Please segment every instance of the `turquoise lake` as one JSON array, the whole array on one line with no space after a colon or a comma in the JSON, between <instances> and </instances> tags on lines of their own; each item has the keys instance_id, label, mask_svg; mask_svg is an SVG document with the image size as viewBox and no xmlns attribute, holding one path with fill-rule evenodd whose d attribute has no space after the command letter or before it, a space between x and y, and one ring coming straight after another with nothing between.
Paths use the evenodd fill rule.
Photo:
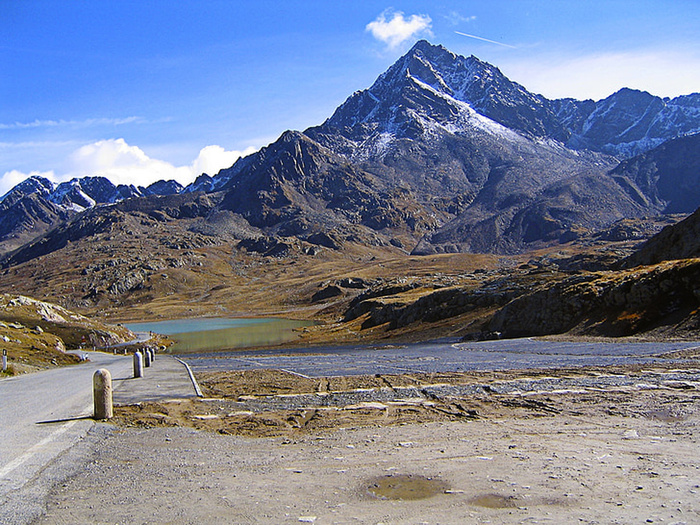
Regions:
<instances>
[{"instance_id":1,"label":"turquoise lake","mask_svg":"<svg viewBox=\"0 0 700 525\"><path fill-rule=\"evenodd\" d=\"M178 354L227 350L274 345L293 342L298 336L296 330L316 324L311 321L304 321L276 318L201 318L138 323L127 323L123 325L135 332L156 332L170 337L176 342L169 348L169 352Z\"/></svg>"}]
</instances>

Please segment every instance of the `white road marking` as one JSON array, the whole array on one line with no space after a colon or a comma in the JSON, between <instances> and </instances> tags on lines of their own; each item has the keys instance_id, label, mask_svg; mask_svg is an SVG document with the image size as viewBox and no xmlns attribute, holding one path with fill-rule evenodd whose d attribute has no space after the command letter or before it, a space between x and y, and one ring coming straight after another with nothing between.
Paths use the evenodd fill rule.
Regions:
<instances>
[{"instance_id":1,"label":"white road marking","mask_svg":"<svg viewBox=\"0 0 700 525\"><path fill-rule=\"evenodd\" d=\"M21 455L10 462L0 469L0 479L4 479L15 470L23 465L40 452L47 445L57 439L71 428L80 420L75 419L64 423L52 433L31 447ZM90 404L83 412L88 411L92 409L92 404Z\"/></svg>"}]
</instances>

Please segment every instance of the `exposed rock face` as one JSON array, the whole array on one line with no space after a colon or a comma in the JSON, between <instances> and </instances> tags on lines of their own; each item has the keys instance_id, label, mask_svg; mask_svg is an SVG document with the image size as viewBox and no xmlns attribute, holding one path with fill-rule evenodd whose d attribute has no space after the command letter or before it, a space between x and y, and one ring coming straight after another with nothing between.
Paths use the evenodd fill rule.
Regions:
<instances>
[{"instance_id":1,"label":"exposed rock face","mask_svg":"<svg viewBox=\"0 0 700 525\"><path fill-rule=\"evenodd\" d=\"M550 105L571 134L566 144L575 149L590 149L611 154L621 158L631 157L645 152L671 139L700 131L700 123L697 110L700 99L700 94L696 93L671 99L663 99L646 92L624 88L605 99L596 102L567 99L551 101Z\"/></svg>"},{"instance_id":2,"label":"exposed rock face","mask_svg":"<svg viewBox=\"0 0 700 525\"><path fill-rule=\"evenodd\" d=\"M668 226L648 241L635 253L622 262L622 267L631 268L635 266L655 264L667 260L695 258L700 258L700 207L693 214L684 220L672 226Z\"/></svg>"},{"instance_id":3,"label":"exposed rock face","mask_svg":"<svg viewBox=\"0 0 700 525\"><path fill-rule=\"evenodd\" d=\"M340 296L343 294L343 293L340 287L336 285L328 285L314 294L311 298L312 302L317 302Z\"/></svg>"},{"instance_id":4,"label":"exposed rock face","mask_svg":"<svg viewBox=\"0 0 700 525\"><path fill-rule=\"evenodd\" d=\"M272 257L283 257L288 254L291 248L288 244L279 241L273 238L266 237L262 237L258 239L248 239L241 241L238 245L239 248L243 248L249 252L253 252Z\"/></svg>"},{"instance_id":5,"label":"exposed rock face","mask_svg":"<svg viewBox=\"0 0 700 525\"><path fill-rule=\"evenodd\" d=\"M700 327L700 317L697 310L700 305L700 259L692 259L684 261L663 263L655 266L642 267L626 272L607 272L578 275L514 299L495 314L488 326L490 330L500 332L506 337L532 336L570 332L614 336L630 335L647 331L682 321L685 329L696 329Z\"/></svg>"},{"instance_id":6,"label":"exposed rock face","mask_svg":"<svg viewBox=\"0 0 700 525\"><path fill-rule=\"evenodd\" d=\"M637 180L621 173L606 174L615 164L612 159L572 151L560 145L618 153L618 146L637 151L630 143L651 145L700 127L694 108L698 97L666 102L647 94L626 89L599 103L568 100L549 101L508 80L498 69L473 57L458 57L441 47L420 42L366 90L353 94L323 125L306 130L306 134L370 172L407 187L424 203L427 199L424 188L434 196L430 204L446 224L427 234L412 251L416 254L465 251L506 253L520 251L536 244L569 241L587 230L600 228L622 218L659 213L659 200L647 196L658 181L638 187ZM657 139L644 141L650 128L657 130ZM662 173L664 180L677 175ZM676 126L669 122L680 115ZM659 122L667 122L662 133ZM693 180L688 184L700 188Z\"/></svg>"},{"instance_id":7,"label":"exposed rock face","mask_svg":"<svg viewBox=\"0 0 700 525\"><path fill-rule=\"evenodd\" d=\"M238 162L229 170L219 174L230 181L224 186L226 196L222 203L222 208L241 213L253 226L268 227L296 219L303 211L321 216L327 210L331 210L342 216L345 212L352 213L361 221L367 217L373 204L377 204L377 199L365 174L357 170L346 160L334 154L298 132L286 132L279 140L243 162Z\"/></svg>"},{"instance_id":8,"label":"exposed rock face","mask_svg":"<svg viewBox=\"0 0 700 525\"><path fill-rule=\"evenodd\" d=\"M631 195L643 204L647 204L664 213L690 213L700 206L700 134L669 141L648 152L624 161L610 173L614 178L623 177L635 185L638 191Z\"/></svg>"},{"instance_id":9,"label":"exposed rock face","mask_svg":"<svg viewBox=\"0 0 700 525\"><path fill-rule=\"evenodd\" d=\"M454 101L467 105L478 114L492 121L526 136L554 139L573 149L588 149L627 158L642 153L670 139L700 131L700 93L665 100L641 91L624 88L601 101L565 99L552 100L530 93L523 87L504 76L499 69L474 57L462 57L421 40L369 89L355 93L321 127L310 129L306 133L324 133L335 142L334 150L356 157L372 157L394 136L413 138L420 125L416 125L416 112L426 121L449 127L459 133L461 125ZM377 136L366 142L378 130ZM352 144L363 146L357 150Z\"/></svg>"},{"instance_id":10,"label":"exposed rock face","mask_svg":"<svg viewBox=\"0 0 700 525\"><path fill-rule=\"evenodd\" d=\"M94 344L101 346L126 342L135 339L135 335L127 329L119 326L114 326L95 321L57 305L23 296L0 294L0 320L4 326L11 323L27 326L39 327L34 332L43 333L50 333L61 339L62 349L69 348L77 348L81 343Z\"/></svg>"},{"instance_id":11,"label":"exposed rock face","mask_svg":"<svg viewBox=\"0 0 700 525\"><path fill-rule=\"evenodd\" d=\"M416 254L444 253L457 252L514 253L540 245L572 241L584 232L602 227L625 217L642 217L648 210L629 197L617 183L605 174L590 172L584 172L540 188L525 176L518 178L518 171L514 170L487 187L468 209L443 227L423 239L412 252Z\"/></svg>"},{"instance_id":12,"label":"exposed rock face","mask_svg":"<svg viewBox=\"0 0 700 525\"><path fill-rule=\"evenodd\" d=\"M141 195L140 191L133 186L120 185L116 186L104 177L84 177L59 184L48 196L49 200L57 204L80 211L104 203L111 203L128 198Z\"/></svg>"},{"instance_id":13,"label":"exposed rock face","mask_svg":"<svg viewBox=\"0 0 700 525\"><path fill-rule=\"evenodd\" d=\"M18 194L8 195L4 200L0 201L0 251L10 251L21 246L72 216L71 212L50 202L38 193L30 193L26 195Z\"/></svg>"},{"instance_id":14,"label":"exposed rock face","mask_svg":"<svg viewBox=\"0 0 700 525\"><path fill-rule=\"evenodd\" d=\"M56 186L49 180L41 177L33 176L22 182L0 199L0 252L6 252L18 247L70 219L80 212L100 204L106 204L141 195L141 191L135 187L122 185L116 186L104 177L86 177L69 181Z\"/></svg>"},{"instance_id":15,"label":"exposed rock face","mask_svg":"<svg viewBox=\"0 0 700 525\"><path fill-rule=\"evenodd\" d=\"M154 183L145 188L140 189L144 195L168 195L177 194L181 193L184 189L182 185L177 182L173 180L165 181L161 180Z\"/></svg>"},{"instance_id":16,"label":"exposed rock face","mask_svg":"<svg viewBox=\"0 0 700 525\"><path fill-rule=\"evenodd\" d=\"M109 230L112 225L120 220L119 214L113 211L108 214L102 213L100 209L98 212L79 216L76 220L64 224L52 230L45 236L40 238L36 241L27 244L13 253L2 262L5 267L15 265L60 249L64 247L69 243L82 240Z\"/></svg>"}]
</instances>

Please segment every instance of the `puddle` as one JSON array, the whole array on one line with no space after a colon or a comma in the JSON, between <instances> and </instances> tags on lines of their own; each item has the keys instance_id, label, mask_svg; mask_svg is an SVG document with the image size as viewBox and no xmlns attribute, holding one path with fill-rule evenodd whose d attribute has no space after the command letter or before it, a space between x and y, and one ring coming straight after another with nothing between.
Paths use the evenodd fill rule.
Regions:
<instances>
[{"instance_id":1,"label":"puddle","mask_svg":"<svg viewBox=\"0 0 700 525\"><path fill-rule=\"evenodd\" d=\"M669 423L679 422L684 420L683 416L677 413L675 413L667 409L660 409L656 410L652 410L644 413L644 416L648 419Z\"/></svg>"},{"instance_id":2,"label":"puddle","mask_svg":"<svg viewBox=\"0 0 700 525\"><path fill-rule=\"evenodd\" d=\"M388 500L416 500L428 498L445 492L448 487L443 481L437 479L420 476L401 474L378 477L372 480L367 486L367 492L376 498Z\"/></svg>"},{"instance_id":3,"label":"puddle","mask_svg":"<svg viewBox=\"0 0 700 525\"><path fill-rule=\"evenodd\" d=\"M480 495L471 499L470 503L477 506L494 509L507 508L515 508L518 506L515 498L511 496L505 496L493 493Z\"/></svg>"}]
</instances>

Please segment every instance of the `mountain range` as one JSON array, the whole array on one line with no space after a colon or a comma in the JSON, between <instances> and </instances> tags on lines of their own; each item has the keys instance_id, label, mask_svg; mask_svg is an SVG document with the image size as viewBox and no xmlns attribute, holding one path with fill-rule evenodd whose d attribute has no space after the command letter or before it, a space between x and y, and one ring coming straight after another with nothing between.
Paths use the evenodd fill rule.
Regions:
<instances>
[{"instance_id":1,"label":"mountain range","mask_svg":"<svg viewBox=\"0 0 700 525\"><path fill-rule=\"evenodd\" d=\"M148 187L115 185L103 177L87 177L56 185L41 177L30 177L0 199L0 253L7 254L4 265L40 256L66 244L57 237L69 235L72 243L94 234L94 228L77 227L102 216L115 220L115 209L124 215L136 210L169 220L197 218L197 232L211 237L224 236L238 249L279 256L296 246L340 249L347 244L368 244L420 255L453 252L512 253L568 241L622 219L669 213L692 213L700 204L700 93L668 99L625 88L602 100L547 99L508 79L499 69L474 57L457 56L441 46L419 41L369 88L352 94L323 124L302 131L287 131L276 141L214 175L203 174L185 188L172 181L160 181Z\"/></svg>"}]
</instances>

